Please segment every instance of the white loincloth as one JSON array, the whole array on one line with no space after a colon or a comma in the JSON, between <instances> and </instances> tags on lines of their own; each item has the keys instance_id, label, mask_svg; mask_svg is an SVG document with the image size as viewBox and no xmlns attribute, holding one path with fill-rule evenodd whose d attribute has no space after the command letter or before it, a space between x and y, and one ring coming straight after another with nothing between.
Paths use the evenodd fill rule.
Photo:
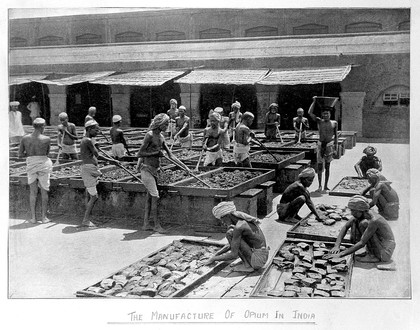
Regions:
<instances>
[{"instance_id":1,"label":"white loincloth","mask_svg":"<svg viewBox=\"0 0 420 330\"><path fill-rule=\"evenodd\" d=\"M241 162L246 159L249 158L250 145L245 145L235 142L234 141L233 150L234 159L235 163Z\"/></svg>"},{"instance_id":2,"label":"white loincloth","mask_svg":"<svg viewBox=\"0 0 420 330\"><path fill-rule=\"evenodd\" d=\"M50 180L50 175L52 171L52 161L46 156L30 156L26 158L27 170L28 184L31 184L37 180L40 187L49 192Z\"/></svg>"},{"instance_id":3,"label":"white loincloth","mask_svg":"<svg viewBox=\"0 0 420 330\"><path fill-rule=\"evenodd\" d=\"M112 147L112 153L114 157L116 157L121 158L125 156L125 148L122 142L117 144L113 144Z\"/></svg>"}]
</instances>

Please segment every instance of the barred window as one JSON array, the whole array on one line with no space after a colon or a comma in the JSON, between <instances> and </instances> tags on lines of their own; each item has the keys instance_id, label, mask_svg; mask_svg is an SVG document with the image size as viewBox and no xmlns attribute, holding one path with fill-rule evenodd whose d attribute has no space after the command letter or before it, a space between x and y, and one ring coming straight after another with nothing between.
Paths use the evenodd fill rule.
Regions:
<instances>
[{"instance_id":1,"label":"barred window","mask_svg":"<svg viewBox=\"0 0 420 330\"><path fill-rule=\"evenodd\" d=\"M382 25L378 23L372 22L357 22L359 23L354 23L346 25L345 28L345 32L348 33L353 33L372 32L378 32L382 30Z\"/></svg>"},{"instance_id":2,"label":"barred window","mask_svg":"<svg viewBox=\"0 0 420 330\"><path fill-rule=\"evenodd\" d=\"M383 96L383 104L386 105L398 105L399 97L399 93L393 92L391 93L384 93Z\"/></svg>"},{"instance_id":3,"label":"barred window","mask_svg":"<svg viewBox=\"0 0 420 330\"><path fill-rule=\"evenodd\" d=\"M115 41L118 42L140 42L144 40L143 35L142 33L135 32L131 31L127 31L127 32L120 33L115 35Z\"/></svg>"},{"instance_id":4,"label":"barred window","mask_svg":"<svg viewBox=\"0 0 420 330\"><path fill-rule=\"evenodd\" d=\"M38 45L41 46L48 46L63 45L64 43L64 38L62 37L57 36L53 36L49 35L51 36L46 36L38 39Z\"/></svg>"},{"instance_id":5,"label":"barred window","mask_svg":"<svg viewBox=\"0 0 420 330\"><path fill-rule=\"evenodd\" d=\"M293 27L293 34L296 35L304 35L323 34L328 34L328 26L316 24L306 24L297 27Z\"/></svg>"},{"instance_id":6,"label":"barred window","mask_svg":"<svg viewBox=\"0 0 420 330\"><path fill-rule=\"evenodd\" d=\"M400 105L407 106L410 104L410 93L400 93L399 96L399 101Z\"/></svg>"},{"instance_id":7,"label":"barred window","mask_svg":"<svg viewBox=\"0 0 420 330\"><path fill-rule=\"evenodd\" d=\"M226 38L230 38L231 36L231 31L229 30L216 28L213 28L201 31L200 32L200 39L207 39Z\"/></svg>"},{"instance_id":8,"label":"barred window","mask_svg":"<svg viewBox=\"0 0 420 330\"><path fill-rule=\"evenodd\" d=\"M159 41L180 40L185 40L186 38L186 36L184 32L176 31L161 31L163 32L156 33L156 40Z\"/></svg>"},{"instance_id":9,"label":"barred window","mask_svg":"<svg viewBox=\"0 0 420 330\"><path fill-rule=\"evenodd\" d=\"M89 33L81 35L77 36L76 37L76 44L94 44L101 43L102 39L103 38L99 35Z\"/></svg>"},{"instance_id":10,"label":"barred window","mask_svg":"<svg viewBox=\"0 0 420 330\"><path fill-rule=\"evenodd\" d=\"M246 30L245 33L245 37L249 37L268 36L277 36L278 34L278 28L267 26L259 26L257 27L251 28Z\"/></svg>"}]
</instances>

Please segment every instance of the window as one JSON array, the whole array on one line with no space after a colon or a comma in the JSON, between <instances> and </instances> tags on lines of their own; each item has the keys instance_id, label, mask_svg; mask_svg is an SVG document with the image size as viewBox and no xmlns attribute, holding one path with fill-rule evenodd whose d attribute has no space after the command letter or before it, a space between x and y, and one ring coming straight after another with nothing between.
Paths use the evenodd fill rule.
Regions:
<instances>
[{"instance_id":1,"label":"window","mask_svg":"<svg viewBox=\"0 0 420 330\"><path fill-rule=\"evenodd\" d=\"M260 27L256 27L248 29L245 32L245 36L248 37L268 36L277 36L278 34L278 29L273 27L265 26L258 26Z\"/></svg>"},{"instance_id":2,"label":"window","mask_svg":"<svg viewBox=\"0 0 420 330\"><path fill-rule=\"evenodd\" d=\"M404 30L408 30L409 32L410 28L410 21L403 21L405 22L401 22L398 26L398 30L402 31Z\"/></svg>"},{"instance_id":3,"label":"window","mask_svg":"<svg viewBox=\"0 0 420 330\"><path fill-rule=\"evenodd\" d=\"M328 26L316 24L308 24L300 26L293 28L293 34L296 35L304 35L323 34L328 34Z\"/></svg>"},{"instance_id":4,"label":"window","mask_svg":"<svg viewBox=\"0 0 420 330\"><path fill-rule=\"evenodd\" d=\"M398 93L384 93L383 96L383 104L386 105L390 105L388 106L394 105L398 105L399 95Z\"/></svg>"},{"instance_id":5,"label":"window","mask_svg":"<svg viewBox=\"0 0 420 330\"><path fill-rule=\"evenodd\" d=\"M346 33L353 33L372 32L378 32L382 30L382 25L378 23L370 22L357 22L359 23L354 23L346 25L345 30Z\"/></svg>"},{"instance_id":6,"label":"window","mask_svg":"<svg viewBox=\"0 0 420 330\"><path fill-rule=\"evenodd\" d=\"M100 35L93 34L89 33L88 33L76 37L76 44L94 44L101 43L101 39L102 39Z\"/></svg>"},{"instance_id":7,"label":"window","mask_svg":"<svg viewBox=\"0 0 420 330\"><path fill-rule=\"evenodd\" d=\"M201 31L200 32L200 39L207 39L226 38L230 38L231 36L231 32L230 30L214 28L213 28Z\"/></svg>"},{"instance_id":8,"label":"window","mask_svg":"<svg viewBox=\"0 0 420 330\"><path fill-rule=\"evenodd\" d=\"M121 33L115 35L115 42L140 42L144 40L143 37L143 35L144 34L135 32L129 31Z\"/></svg>"},{"instance_id":9,"label":"window","mask_svg":"<svg viewBox=\"0 0 420 330\"><path fill-rule=\"evenodd\" d=\"M10 47L23 47L27 46L27 40L23 38L18 37L14 37L10 39Z\"/></svg>"},{"instance_id":10,"label":"window","mask_svg":"<svg viewBox=\"0 0 420 330\"><path fill-rule=\"evenodd\" d=\"M60 45L64 44L64 40L62 37L56 36L47 36L40 38L38 41L38 45L41 46L49 46Z\"/></svg>"},{"instance_id":11,"label":"window","mask_svg":"<svg viewBox=\"0 0 420 330\"><path fill-rule=\"evenodd\" d=\"M157 33L156 34L156 40L159 41L178 40L185 40L186 38L185 34L184 32L174 31L165 31Z\"/></svg>"},{"instance_id":12,"label":"window","mask_svg":"<svg viewBox=\"0 0 420 330\"><path fill-rule=\"evenodd\" d=\"M410 93L400 93L399 96L399 101L400 105L407 106L409 106L410 100Z\"/></svg>"}]
</instances>

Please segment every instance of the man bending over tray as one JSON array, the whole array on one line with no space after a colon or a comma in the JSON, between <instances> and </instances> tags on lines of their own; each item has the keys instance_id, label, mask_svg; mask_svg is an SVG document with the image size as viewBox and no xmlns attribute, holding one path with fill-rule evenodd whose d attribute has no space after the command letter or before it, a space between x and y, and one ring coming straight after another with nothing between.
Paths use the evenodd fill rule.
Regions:
<instances>
[{"instance_id":1,"label":"man bending over tray","mask_svg":"<svg viewBox=\"0 0 420 330\"><path fill-rule=\"evenodd\" d=\"M38 186L40 187L41 193L42 223L48 223L50 220L46 217L48 201L48 194L50 183L50 175L52 171L52 161L48 156L50 149L50 138L43 134L45 126L45 120L41 118L35 118L33 122L34 131L29 135L25 135L20 142L19 157L26 157L28 182L30 189L30 201L31 217L30 221L32 224L36 224L36 201L38 193Z\"/></svg>"},{"instance_id":2,"label":"man bending over tray","mask_svg":"<svg viewBox=\"0 0 420 330\"><path fill-rule=\"evenodd\" d=\"M212 211L214 216L228 226L226 237L229 243L208 260L204 263L208 265L216 261L234 260L239 256L242 262L233 268L234 271L243 272L251 272L263 268L268 259L269 249L266 244L266 239L259 225L259 220L243 212L237 211L233 201L222 202L215 206Z\"/></svg>"},{"instance_id":3,"label":"man bending over tray","mask_svg":"<svg viewBox=\"0 0 420 330\"><path fill-rule=\"evenodd\" d=\"M364 197L360 195L355 195L348 201L348 207L351 211L352 216L342 228L338 236L333 248L325 258L342 257L354 253L366 245L366 253L356 256L356 261L364 263L378 263L380 262L389 263L396 245L393 233L387 221L380 215L370 210L370 206L368 200ZM356 244L351 247L340 252L340 245L349 228L355 231ZM392 264L382 264L377 266L378 269L394 270Z\"/></svg>"},{"instance_id":4,"label":"man bending over tray","mask_svg":"<svg viewBox=\"0 0 420 330\"><path fill-rule=\"evenodd\" d=\"M159 197L159 194L157 186L157 172L160 166L160 157L164 156L161 149L165 150L169 157L172 158L172 155L165 141L163 134L168 128L170 117L164 113L160 113L154 117L150 126L150 130L146 134L137 155L139 157L137 165L137 171L141 173L141 179L147 191L143 224L142 230L153 230L160 233L164 233L167 231L161 227L157 212L157 205ZM154 222L154 228L150 224L150 219Z\"/></svg>"},{"instance_id":5,"label":"man bending over tray","mask_svg":"<svg viewBox=\"0 0 420 330\"><path fill-rule=\"evenodd\" d=\"M369 204L370 208L376 205L380 214L387 220L394 220L398 219L399 215L399 199L398 195L395 190L391 186L391 182L386 179L379 170L371 168L367 171L366 175L370 184L362 193L363 196L369 193L372 200Z\"/></svg>"},{"instance_id":6,"label":"man bending over tray","mask_svg":"<svg viewBox=\"0 0 420 330\"><path fill-rule=\"evenodd\" d=\"M287 222L296 223L302 219L298 214L299 211L305 202L309 208L314 214L318 221L322 221L310 197L310 193L307 189L312 183L314 179L315 175L315 170L310 167L302 171L298 176L298 180L288 186L284 192L281 198L280 202L277 206L278 219L275 221L282 222Z\"/></svg>"},{"instance_id":7,"label":"man bending over tray","mask_svg":"<svg viewBox=\"0 0 420 330\"><path fill-rule=\"evenodd\" d=\"M364 155L354 166L354 167L359 177L367 178L366 174L369 169L373 168L382 171L382 163L380 158L374 155L378 152L377 151L376 148L372 146L367 146L363 151Z\"/></svg>"}]
</instances>

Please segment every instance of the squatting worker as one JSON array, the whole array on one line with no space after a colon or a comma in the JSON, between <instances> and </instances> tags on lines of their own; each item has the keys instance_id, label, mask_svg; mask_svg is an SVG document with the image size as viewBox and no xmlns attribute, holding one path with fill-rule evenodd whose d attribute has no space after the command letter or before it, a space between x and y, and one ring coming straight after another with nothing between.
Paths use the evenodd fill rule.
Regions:
<instances>
[{"instance_id":1,"label":"squatting worker","mask_svg":"<svg viewBox=\"0 0 420 330\"><path fill-rule=\"evenodd\" d=\"M10 101L9 122L9 139L10 143L19 143L24 135L25 135L25 133L22 122L22 113L18 110L20 103L17 101L12 101L11 103Z\"/></svg>"},{"instance_id":2,"label":"squatting worker","mask_svg":"<svg viewBox=\"0 0 420 330\"><path fill-rule=\"evenodd\" d=\"M303 170L298 176L298 180L289 185L285 190L278 205L277 204L278 221L295 223L302 219L298 214L299 211L305 203L315 216L318 221L322 221L322 219L318 213L311 199L310 194L307 188L311 185L315 177L315 170L310 167Z\"/></svg>"},{"instance_id":3,"label":"squatting worker","mask_svg":"<svg viewBox=\"0 0 420 330\"><path fill-rule=\"evenodd\" d=\"M378 170L373 168L368 170L366 174L369 182L370 186L365 189L362 193L363 196L369 193L372 200L369 204L370 208L376 205L380 214L387 220L394 220L398 219L399 215L399 198L397 193L391 186L392 182L388 181Z\"/></svg>"},{"instance_id":4,"label":"squatting worker","mask_svg":"<svg viewBox=\"0 0 420 330\"><path fill-rule=\"evenodd\" d=\"M99 133L99 125L95 120L91 120L85 123L86 134L82 139L80 145L80 154L82 162L81 169L81 174L86 190L85 194L86 198L86 211L81 226L92 227L96 227L89 219L93 208L98 199L98 193L96 188L99 178L102 174L98 167L98 159L107 161L118 166L119 161L100 155L92 140Z\"/></svg>"},{"instance_id":5,"label":"squatting worker","mask_svg":"<svg viewBox=\"0 0 420 330\"><path fill-rule=\"evenodd\" d=\"M356 163L354 167L359 177L363 177L365 178L367 177L366 173L370 168L377 169L378 171L382 171L382 163L380 158L376 156L377 151L375 147L371 146L367 146L363 151L365 155Z\"/></svg>"},{"instance_id":6,"label":"squatting worker","mask_svg":"<svg viewBox=\"0 0 420 330\"><path fill-rule=\"evenodd\" d=\"M50 175L52 171L52 161L48 157L50 149L50 138L43 134L45 126L45 120L41 118L36 118L33 122L34 131L30 134L23 137L19 148L19 157L26 157L28 183L30 188L30 201L31 217L30 222L34 224L37 222L36 217L36 201L38 193L38 186L40 187L41 191L42 224L51 221L46 217L48 201L48 193L50 185Z\"/></svg>"},{"instance_id":7,"label":"squatting worker","mask_svg":"<svg viewBox=\"0 0 420 330\"><path fill-rule=\"evenodd\" d=\"M150 126L150 130L146 134L137 155L139 157L137 165L137 171L141 173L141 178L143 183L147 190L143 225L142 230L153 230L163 234L167 231L161 227L157 212L157 207L159 196L157 185L157 176L160 165L160 157L164 156L161 149L165 150L169 157L172 158L172 155L165 141L165 139L162 133L167 130L169 122L169 116L163 113L161 113L155 116ZM154 227L150 226L150 221L154 222Z\"/></svg>"},{"instance_id":8,"label":"squatting worker","mask_svg":"<svg viewBox=\"0 0 420 330\"><path fill-rule=\"evenodd\" d=\"M252 143L255 136L254 132L251 131L249 127L251 126L254 119L254 115L250 112L245 112L242 117L240 124L236 126L234 133L233 153L234 161L237 166L248 167L252 167L249 157L250 147L251 141Z\"/></svg>"},{"instance_id":9,"label":"squatting worker","mask_svg":"<svg viewBox=\"0 0 420 330\"><path fill-rule=\"evenodd\" d=\"M193 136L189 130L190 122L190 118L184 114L187 112L185 106L181 106L178 108L178 112L179 116L177 118L176 116L175 125L175 129L176 133L174 137L174 141L175 140L179 139L181 147L184 148L192 148Z\"/></svg>"},{"instance_id":10,"label":"squatting worker","mask_svg":"<svg viewBox=\"0 0 420 330\"><path fill-rule=\"evenodd\" d=\"M237 211L235 205L231 200L227 202L222 202L215 206L212 211L214 216L225 224L228 228L226 235L228 244L220 250L205 263L207 265L217 261L233 260L239 257L243 262L233 268L234 271L247 272L251 272L263 268L268 259L269 249L267 246L265 237L259 225L259 220L243 212Z\"/></svg>"},{"instance_id":11,"label":"squatting worker","mask_svg":"<svg viewBox=\"0 0 420 330\"><path fill-rule=\"evenodd\" d=\"M324 191L330 190L328 187L328 182L330 174L330 166L334 155L338 149L338 123L335 121L330 119L332 108L328 107L322 108L321 113L322 118L317 117L313 113L317 96L313 96L313 101L308 112L310 117L317 122L319 132L319 136L317 156L318 183L319 183L318 191L322 192L322 174L325 164L325 176Z\"/></svg>"},{"instance_id":12,"label":"squatting worker","mask_svg":"<svg viewBox=\"0 0 420 330\"><path fill-rule=\"evenodd\" d=\"M209 117L210 122L210 126L204 129L203 138L203 144L202 149L206 152L205 155L204 166L212 165L213 166L222 166L223 158L221 146L223 143L223 130L219 126L221 118L220 114L216 112L212 112Z\"/></svg>"},{"instance_id":13,"label":"squatting worker","mask_svg":"<svg viewBox=\"0 0 420 330\"><path fill-rule=\"evenodd\" d=\"M112 153L115 158L119 159L124 157L125 155L125 150L127 150L127 155L131 155L126 142L123 131L120 127L121 125L122 117L119 115L114 115L112 118L113 127L110 129L110 133L112 144Z\"/></svg>"},{"instance_id":14,"label":"squatting worker","mask_svg":"<svg viewBox=\"0 0 420 330\"><path fill-rule=\"evenodd\" d=\"M369 202L366 198L360 195L355 195L348 201L348 207L351 211L352 216L341 229L333 248L326 258L339 257L343 257L351 254L366 246L366 253L356 256L356 261L364 263L369 263L388 262L390 261L396 245L393 233L387 221L380 215L370 210ZM349 228L355 230L356 242L353 246L340 252L340 245Z\"/></svg>"},{"instance_id":15,"label":"squatting worker","mask_svg":"<svg viewBox=\"0 0 420 330\"><path fill-rule=\"evenodd\" d=\"M66 112L61 112L58 117L61 123L58 127L57 143L59 148L61 148L61 154L64 159L78 159L77 151L75 142L78 138L76 130L76 126L72 123L68 121L68 116Z\"/></svg>"}]
</instances>

